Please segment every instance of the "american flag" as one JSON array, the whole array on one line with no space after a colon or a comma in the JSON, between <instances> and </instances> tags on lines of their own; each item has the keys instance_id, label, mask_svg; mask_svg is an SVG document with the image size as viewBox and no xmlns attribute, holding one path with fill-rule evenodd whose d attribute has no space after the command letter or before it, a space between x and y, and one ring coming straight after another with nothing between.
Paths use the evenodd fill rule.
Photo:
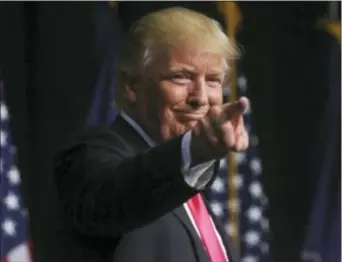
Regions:
<instances>
[{"instance_id":1,"label":"american flag","mask_svg":"<svg viewBox=\"0 0 342 262\"><path fill-rule=\"evenodd\" d=\"M9 128L9 111L4 99L4 85L0 79L0 174L1 188L0 192L1 202L1 211L0 215L1 227L1 247L0 251L1 258L1 262L30 262L32 261L30 252L28 234L27 220L26 210L24 209L20 194L20 174L15 162L15 150L12 144Z\"/></svg>"},{"instance_id":2,"label":"american flag","mask_svg":"<svg viewBox=\"0 0 342 262\"><path fill-rule=\"evenodd\" d=\"M262 167L258 152L258 139L252 127L251 116L251 109L250 106L244 116L244 120L250 137L250 145L248 150L244 152L235 153L236 172L232 181L237 193L235 198L229 194L227 190L229 186L227 175L229 168L226 159L221 160L219 173L217 178L210 189L210 205L212 210L224 224L228 235L238 240L241 262L265 262L269 261L269 225L267 217L265 213L268 203L267 197L265 196L261 182ZM241 75L237 78L237 97L245 96L247 89L247 81L245 76ZM238 223L230 221L232 211L238 213ZM229 95L229 91L226 95Z\"/></svg>"}]
</instances>

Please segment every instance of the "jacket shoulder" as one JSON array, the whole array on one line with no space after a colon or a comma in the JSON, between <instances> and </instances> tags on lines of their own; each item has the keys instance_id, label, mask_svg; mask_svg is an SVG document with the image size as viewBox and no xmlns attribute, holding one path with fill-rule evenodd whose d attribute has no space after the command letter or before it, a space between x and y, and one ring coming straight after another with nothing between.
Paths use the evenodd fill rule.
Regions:
<instances>
[{"instance_id":1,"label":"jacket shoulder","mask_svg":"<svg viewBox=\"0 0 342 262\"><path fill-rule=\"evenodd\" d=\"M124 139L119 136L118 132L108 126L86 126L81 128L80 128L69 135L65 142L61 145L57 151L61 151L75 147L84 146L90 146L96 144L105 144L109 145L113 144L120 144L118 143Z\"/></svg>"}]
</instances>

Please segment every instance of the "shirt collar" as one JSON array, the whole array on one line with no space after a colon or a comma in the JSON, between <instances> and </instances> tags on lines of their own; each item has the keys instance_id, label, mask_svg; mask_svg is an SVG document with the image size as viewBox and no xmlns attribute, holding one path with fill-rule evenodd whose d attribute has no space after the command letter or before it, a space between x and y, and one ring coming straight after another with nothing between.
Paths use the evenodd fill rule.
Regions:
<instances>
[{"instance_id":1,"label":"shirt collar","mask_svg":"<svg viewBox=\"0 0 342 262\"><path fill-rule=\"evenodd\" d=\"M141 127L137 122L126 113L124 111L120 111L120 113L121 117L129 123L140 135L150 147L152 147L156 146L156 144L149 136Z\"/></svg>"}]
</instances>

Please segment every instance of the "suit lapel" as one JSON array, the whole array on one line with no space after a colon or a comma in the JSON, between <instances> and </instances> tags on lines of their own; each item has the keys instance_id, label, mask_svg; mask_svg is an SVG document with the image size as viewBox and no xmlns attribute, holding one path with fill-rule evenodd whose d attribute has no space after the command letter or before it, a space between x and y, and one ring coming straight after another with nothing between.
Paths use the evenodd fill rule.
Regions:
<instances>
[{"instance_id":1,"label":"suit lapel","mask_svg":"<svg viewBox=\"0 0 342 262\"><path fill-rule=\"evenodd\" d=\"M181 223L188 234L190 239L191 239L193 248L196 255L196 260L200 262L209 262L209 258L197 233L189 218L183 205L173 210L172 212L179 221Z\"/></svg>"},{"instance_id":2,"label":"suit lapel","mask_svg":"<svg viewBox=\"0 0 342 262\"><path fill-rule=\"evenodd\" d=\"M209 258L203 246L203 244L199 237L186 212L184 207L182 206L172 211L172 212L177 218L183 226L189 235L190 239L192 240L192 244L197 257L197 261L210 262ZM221 223L218 221L216 217L212 212L208 205L208 203L205 197L203 197L207 208L210 215L216 227L216 228L220 235L227 253L228 258L230 262L237 262L241 260L239 260L236 252L234 252L233 244L231 240L225 231Z\"/></svg>"}]
</instances>

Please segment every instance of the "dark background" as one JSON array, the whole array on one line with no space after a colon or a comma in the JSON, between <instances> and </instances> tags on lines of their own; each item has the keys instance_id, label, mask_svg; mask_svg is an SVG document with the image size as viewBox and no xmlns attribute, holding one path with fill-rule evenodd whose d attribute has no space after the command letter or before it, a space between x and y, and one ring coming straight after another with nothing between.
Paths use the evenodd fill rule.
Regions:
<instances>
[{"instance_id":1,"label":"dark background","mask_svg":"<svg viewBox=\"0 0 342 262\"><path fill-rule=\"evenodd\" d=\"M53 152L69 133L83 125L87 116L96 80L107 53L115 38L107 32L113 32L111 26L117 14L124 31L134 19L149 11L176 4L171 2L119 2L118 9L108 8L108 2L0 2L0 64L12 117L11 128L19 155L19 166L23 173L24 195L30 211L30 221L36 261L52 261L59 247L55 233L60 224L52 179ZM245 50L242 66L249 83L249 96L253 104L254 122L260 141L261 156L264 168L263 175L265 189L270 201L269 218L274 241L271 248L275 261L298 261L316 180L312 172L311 152L315 149L318 127L327 101L328 65L330 38L324 31L314 26L317 20L326 14L328 2L239 2L244 19L238 35L238 40ZM184 5L223 21L213 2L189 2Z\"/></svg>"}]
</instances>

